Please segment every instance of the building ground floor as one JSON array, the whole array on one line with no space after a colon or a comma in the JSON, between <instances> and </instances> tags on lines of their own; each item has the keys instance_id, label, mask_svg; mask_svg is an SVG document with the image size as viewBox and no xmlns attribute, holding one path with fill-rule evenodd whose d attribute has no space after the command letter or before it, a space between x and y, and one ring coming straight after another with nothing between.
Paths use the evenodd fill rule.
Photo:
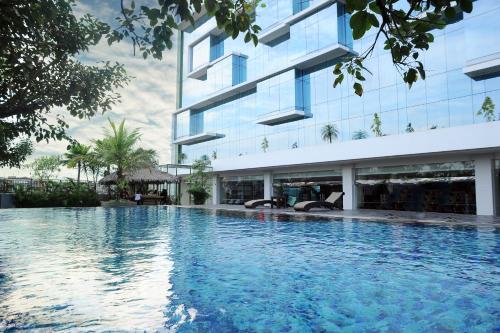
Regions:
<instances>
[{"instance_id":1,"label":"building ground floor","mask_svg":"<svg viewBox=\"0 0 500 333\"><path fill-rule=\"evenodd\" d=\"M356 142L332 144L312 149L297 149L269 154L261 154L223 161L215 161L211 203L217 205L242 205L245 201L263 198L279 197L291 207L298 202L310 200L324 200L332 192L345 192L339 207L345 210L361 209L487 215L494 216L500 214L500 124L483 124L457 129L436 130L426 133L368 139Z\"/></svg>"}]
</instances>

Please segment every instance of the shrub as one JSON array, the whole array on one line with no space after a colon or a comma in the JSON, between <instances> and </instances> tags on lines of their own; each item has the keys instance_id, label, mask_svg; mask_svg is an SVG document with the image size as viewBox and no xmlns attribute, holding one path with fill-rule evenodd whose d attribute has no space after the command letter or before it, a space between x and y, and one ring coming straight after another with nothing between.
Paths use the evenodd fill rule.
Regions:
<instances>
[{"instance_id":1,"label":"shrub","mask_svg":"<svg viewBox=\"0 0 500 333\"><path fill-rule=\"evenodd\" d=\"M40 189L36 189L24 187L17 187L15 193L15 203L16 207L21 208L46 207L92 207L99 206L98 196L95 190L85 184L76 184L71 181L62 183L54 182L46 182L44 187Z\"/></svg>"}]
</instances>

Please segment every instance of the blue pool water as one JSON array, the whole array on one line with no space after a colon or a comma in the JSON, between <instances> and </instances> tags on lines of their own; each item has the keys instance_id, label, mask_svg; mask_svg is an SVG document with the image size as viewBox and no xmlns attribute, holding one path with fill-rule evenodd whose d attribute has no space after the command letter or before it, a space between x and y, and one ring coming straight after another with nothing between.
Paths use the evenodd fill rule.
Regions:
<instances>
[{"instance_id":1,"label":"blue pool water","mask_svg":"<svg viewBox=\"0 0 500 333\"><path fill-rule=\"evenodd\" d=\"M168 332L500 332L500 299L499 230L492 227L414 225L376 222L311 220L293 220L289 217L258 214L216 213L207 210L160 207L136 207L120 209L26 209L0 211L0 330L84 331L137 330Z\"/></svg>"}]
</instances>

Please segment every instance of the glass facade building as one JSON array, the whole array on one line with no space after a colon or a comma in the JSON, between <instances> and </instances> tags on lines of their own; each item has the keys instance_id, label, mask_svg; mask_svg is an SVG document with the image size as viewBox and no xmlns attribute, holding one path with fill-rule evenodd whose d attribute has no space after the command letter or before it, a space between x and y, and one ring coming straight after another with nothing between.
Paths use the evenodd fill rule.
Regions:
<instances>
[{"instance_id":1,"label":"glass facade building","mask_svg":"<svg viewBox=\"0 0 500 333\"><path fill-rule=\"evenodd\" d=\"M257 9L255 20L263 29L258 46L243 41L243 35L234 40L217 29L213 18L203 18L181 32L177 110L174 116L174 141L177 145L177 159L182 156L184 162L190 163L203 155L216 156L217 160L238 160L245 156L266 156L287 151L291 154L297 153L297 148L312 151L332 146L322 135L322 130L326 124L334 125L338 131L334 145L348 144L361 139L368 140L376 136L372 130L375 114L380 118L383 138L392 137L396 140L402 136L451 129L467 131L469 127L500 120L500 33L500 3L496 0L475 0L472 14L458 13L453 23L440 30L431 31L436 38L428 51L420 54L428 77L424 80L419 80L409 89L392 63L390 52L379 42L371 57L364 64L371 72L364 84L364 93L361 98L354 94L349 77L336 88L331 87L335 77L332 72L333 66L344 56L363 53L373 41L375 31L370 31L360 40L352 41L348 15L342 3L334 1L273 0L266 3L267 7ZM491 138L493 148L500 144L500 135ZM474 158L456 157L453 162L471 160L474 170ZM494 107L489 117L483 111L485 107ZM359 199L354 200L363 207L372 205ZM335 162L335 158L328 156L327 161ZM470 206L466 211L473 212L475 208Z\"/></svg>"}]
</instances>

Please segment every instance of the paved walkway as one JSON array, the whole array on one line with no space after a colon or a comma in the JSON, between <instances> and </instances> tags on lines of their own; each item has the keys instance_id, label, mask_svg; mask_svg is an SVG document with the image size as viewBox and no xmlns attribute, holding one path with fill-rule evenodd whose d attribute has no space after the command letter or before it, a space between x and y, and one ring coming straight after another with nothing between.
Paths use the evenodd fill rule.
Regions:
<instances>
[{"instance_id":1,"label":"paved walkway","mask_svg":"<svg viewBox=\"0 0 500 333\"><path fill-rule=\"evenodd\" d=\"M327 209L313 209L308 212L297 212L290 208L279 209L277 208L260 207L255 209L247 209L242 205L206 205L178 206L188 208L201 208L230 211L248 212L261 212L273 214L281 214L295 216L337 218L350 218L375 221L390 221L411 223L418 222L434 224L472 225L500 227L500 217L484 216L443 213L396 211L382 210L370 210L366 209L354 210L336 210L332 211Z\"/></svg>"}]
</instances>

